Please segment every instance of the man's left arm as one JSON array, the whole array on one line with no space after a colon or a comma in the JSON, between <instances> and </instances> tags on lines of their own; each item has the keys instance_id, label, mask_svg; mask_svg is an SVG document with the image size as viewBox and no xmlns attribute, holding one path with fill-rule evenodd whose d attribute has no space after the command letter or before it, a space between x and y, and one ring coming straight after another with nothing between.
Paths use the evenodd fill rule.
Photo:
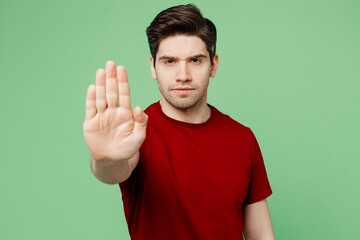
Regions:
<instances>
[{"instance_id":1,"label":"man's left arm","mask_svg":"<svg viewBox=\"0 0 360 240\"><path fill-rule=\"evenodd\" d=\"M244 225L243 230L244 236L246 240L275 240L275 238L272 224L269 210L267 201L268 200L264 199L256 203L248 204L244 205L243 209L244 219Z\"/></svg>"}]
</instances>

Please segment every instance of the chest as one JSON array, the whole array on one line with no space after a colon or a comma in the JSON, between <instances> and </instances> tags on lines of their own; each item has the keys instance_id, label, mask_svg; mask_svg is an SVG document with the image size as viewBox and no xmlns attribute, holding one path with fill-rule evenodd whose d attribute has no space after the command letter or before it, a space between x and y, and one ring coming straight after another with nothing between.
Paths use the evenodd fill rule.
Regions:
<instances>
[{"instance_id":1,"label":"chest","mask_svg":"<svg viewBox=\"0 0 360 240\"><path fill-rule=\"evenodd\" d=\"M219 203L227 205L241 205L246 196L249 184L251 173L251 163L250 154L248 146L241 137L230 132L214 131L210 132L192 131L187 132L181 129L172 129L171 131L163 132L153 132L148 140L146 149L140 160L146 175L147 182L146 187L152 194L148 197L156 201L160 201L169 202L169 198L178 199L186 203L194 205L200 205L209 204L208 208L217 207Z\"/></svg>"}]
</instances>

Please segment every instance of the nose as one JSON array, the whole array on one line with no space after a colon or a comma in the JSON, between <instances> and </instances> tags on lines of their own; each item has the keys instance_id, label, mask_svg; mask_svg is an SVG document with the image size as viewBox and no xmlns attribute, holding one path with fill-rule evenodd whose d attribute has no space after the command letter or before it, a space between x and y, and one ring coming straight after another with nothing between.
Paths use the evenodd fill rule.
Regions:
<instances>
[{"instance_id":1,"label":"nose","mask_svg":"<svg viewBox=\"0 0 360 240\"><path fill-rule=\"evenodd\" d=\"M178 69L176 78L176 82L190 82L192 80L191 77L190 70L187 61L179 61Z\"/></svg>"}]
</instances>

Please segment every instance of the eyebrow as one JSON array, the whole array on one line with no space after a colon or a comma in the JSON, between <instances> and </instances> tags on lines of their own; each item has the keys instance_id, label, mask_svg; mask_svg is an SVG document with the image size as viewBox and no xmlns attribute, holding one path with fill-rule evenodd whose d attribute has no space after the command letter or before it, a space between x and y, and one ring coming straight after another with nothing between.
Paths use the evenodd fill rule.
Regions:
<instances>
[{"instance_id":1,"label":"eyebrow","mask_svg":"<svg viewBox=\"0 0 360 240\"><path fill-rule=\"evenodd\" d=\"M205 58L206 60L207 56L203 54L198 54L191 56L186 59L201 58ZM172 56L164 55L162 56L157 60L161 61L159 60L172 59L179 59L179 58Z\"/></svg>"}]
</instances>

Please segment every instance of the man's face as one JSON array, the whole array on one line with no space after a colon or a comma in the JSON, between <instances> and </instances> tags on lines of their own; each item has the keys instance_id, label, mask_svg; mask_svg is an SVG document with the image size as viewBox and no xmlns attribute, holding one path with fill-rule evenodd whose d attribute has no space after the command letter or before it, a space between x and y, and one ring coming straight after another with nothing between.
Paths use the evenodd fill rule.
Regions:
<instances>
[{"instance_id":1,"label":"man's face","mask_svg":"<svg viewBox=\"0 0 360 240\"><path fill-rule=\"evenodd\" d=\"M207 89L209 82L209 77L215 77L218 64L218 56L216 55L213 60L213 64L211 67L210 57L205 44L202 39L196 36L178 35L165 38L160 42L156 59L155 69L153 63L154 59L150 57L151 65L152 77L158 81L158 86L161 93L161 99L162 103L165 102L178 109L187 109L195 107L201 104L207 103Z\"/></svg>"}]
</instances>

